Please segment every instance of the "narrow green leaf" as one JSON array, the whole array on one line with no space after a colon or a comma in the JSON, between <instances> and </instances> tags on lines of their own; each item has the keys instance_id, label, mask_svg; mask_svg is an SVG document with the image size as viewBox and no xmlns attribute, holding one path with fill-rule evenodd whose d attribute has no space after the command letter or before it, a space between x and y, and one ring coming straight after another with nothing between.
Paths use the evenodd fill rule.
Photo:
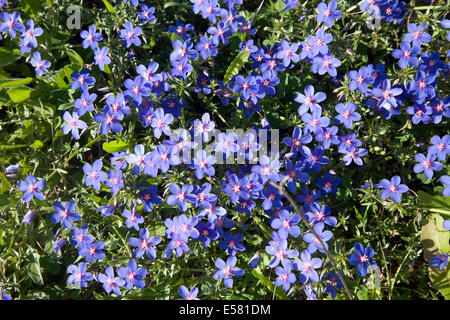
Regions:
<instances>
[{"instance_id":1,"label":"narrow green leaf","mask_svg":"<svg viewBox=\"0 0 450 320\"><path fill-rule=\"evenodd\" d=\"M106 0L102 0L106 7L109 12L115 14L116 12L115 8Z\"/></svg>"},{"instance_id":2,"label":"narrow green leaf","mask_svg":"<svg viewBox=\"0 0 450 320\"><path fill-rule=\"evenodd\" d=\"M26 78L22 78L24 79L18 78L4 79L0 79L0 88L9 88L16 87L24 85L31 83L33 79L30 77Z\"/></svg>"},{"instance_id":3,"label":"narrow green leaf","mask_svg":"<svg viewBox=\"0 0 450 320\"><path fill-rule=\"evenodd\" d=\"M251 53L247 50L241 52L235 57L226 71L224 78L224 82L227 83L231 80L231 78L239 73L239 71L244 65L248 60L250 54Z\"/></svg>"},{"instance_id":4,"label":"narrow green leaf","mask_svg":"<svg viewBox=\"0 0 450 320\"><path fill-rule=\"evenodd\" d=\"M450 197L441 196L437 195L433 196L427 193L420 190L419 189L418 194L422 202L422 207L432 212L439 213L448 216L450 216Z\"/></svg>"}]
</instances>

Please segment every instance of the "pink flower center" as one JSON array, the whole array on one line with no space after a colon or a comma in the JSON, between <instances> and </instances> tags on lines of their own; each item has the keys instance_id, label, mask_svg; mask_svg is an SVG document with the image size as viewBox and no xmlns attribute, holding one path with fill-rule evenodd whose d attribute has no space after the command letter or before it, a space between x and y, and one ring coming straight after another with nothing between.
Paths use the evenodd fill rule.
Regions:
<instances>
[{"instance_id":1,"label":"pink flower center","mask_svg":"<svg viewBox=\"0 0 450 320\"><path fill-rule=\"evenodd\" d=\"M231 276L233 274L232 269L230 266L225 266L224 270L223 268L223 274L224 272L225 276Z\"/></svg>"},{"instance_id":2,"label":"pink flower center","mask_svg":"<svg viewBox=\"0 0 450 320\"><path fill-rule=\"evenodd\" d=\"M394 185L392 185L389 187L389 191L393 193L397 191L398 188Z\"/></svg>"},{"instance_id":3,"label":"pink flower center","mask_svg":"<svg viewBox=\"0 0 450 320\"><path fill-rule=\"evenodd\" d=\"M284 220L282 223L282 227L286 229L290 228L291 226L291 222L288 220Z\"/></svg>"}]
</instances>

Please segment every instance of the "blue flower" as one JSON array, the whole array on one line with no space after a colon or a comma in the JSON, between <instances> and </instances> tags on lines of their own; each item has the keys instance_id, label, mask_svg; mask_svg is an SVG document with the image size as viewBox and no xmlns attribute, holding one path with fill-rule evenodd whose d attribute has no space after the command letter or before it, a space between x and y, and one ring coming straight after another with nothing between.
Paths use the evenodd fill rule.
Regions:
<instances>
[{"instance_id":1,"label":"blue flower","mask_svg":"<svg viewBox=\"0 0 450 320\"><path fill-rule=\"evenodd\" d=\"M96 100L97 96L96 94L90 94L86 91L81 94L80 98L76 99L74 105L75 111L77 112L78 116L82 116L83 115L87 112L91 112L95 111L93 103Z\"/></svg>"},{"instance_id":2,"label":"blue flower","mask_svg":"<svg viewBox=\"0 0 450 320\"><path fill-rule=\"evenodd\" d=\"M118 122L122 120L123 120L123 114L114 112L110 107L106 105L103 109L103 113L99 113L95 115L94 114L94 119L96 122L101 124L100 127L100 133L106 135L111 131L118 133L122 131L123 130L123 126Z\"/></svg>"},{"instance_id":3,"label":"blue flower","mask_svg":"<svg viewBox=\"0 0 450 320\"><path fill-rule=\"evenodd\" d=\"M368 154L368 150L363 148L359 148L351 147L350 148L346 147L346 148L339 149L339 152L345 154L344 158L343 156L343 161L346 166L350 165L353 161L356 165L361 166L363 165L363 162L361 158L362 157Z\"/></svg>"},{"instance_id":4,"label":"blue flower","mask_svg":"<svg viewBox=\"0 0 450 320\"><path fill-rule=\"evenodd\" d=\"M86 68L83 68L80 72L76 71L71 74L72 81L71 86L72 90L80 89L82 93L83 92L87 92L89 88L89 86L92 86L96 81L94 77L90 76L89 77L90 71L90 70Z\"/></svg>"},{"instance_id":5,"label":"blue flower","mask_svg":"<svg viewBox=\"0 0 450 320\"><path fill-rule=\"evenodd\" d=\"M232 35L232 31L224 20L222 20L217 23L217 26L211 26L206 30L209 34L213 35L214 41L217 43L222 42L226 47L230 42L231 41L227 38Z\"/></svg>"},{"instance_id":6,"label":"blue flower","mask_svg":"<svg viewBox=\"0 0 450 320\"><path fill-rule=\"evenodd\" d=\"M160 138L161 134L163 133L168 136L172 135L171 134L169 124L173 122L174 118L172 114L169 113L165 114L163 108L159 108L155 110L151 125L153 128L154 134L156 138Z\"/></svg>"},{"instance_id":7,"label":"blue flower","mask_svg":"<svg viewBox=\"0 0 450 320\"><path fill-rule=\"evenodd\" d=\"M245 188L245 181L242 180L237 177L236 174L232 174L229 178L228 184L227 182L222 189L222 191L226 194L230 195L230 200L233 204L238 202L240 198L247 200L250 198L250 194L248 192Z\"/></svg>"},{"instance_id":8,"label":"blue flower","mask_svg":"<svg viewBox=\"0 0 450 320\"><path fill-rule=\"evenodd\" d=\"M216 160L215 156L211 155L208 156L205 150L198 150L196 153L196 157L192 160L192 164L190 167L195 170L195 175L198 179L202 179L205 175L205 174L209 176L214 176L215 172L215 170L213 166L216 162Z\"/></svg>"},{"instance_id":9,"label":"blue flower","mask_svg":"<svg viewBox=\"0 0 450 320\"><path fill-rule=\"evenodd\" d=\"M435 171L439 171L443 169L443 164L437 161L433 161L437 158L437 154L431 154L429 153L426 157L422 154L420 153L415 155L415 159L418 163L413 168L415 173L419 173L424 172L426 178L428 179L432 179L434 172Z\"/></svg>"},{"instance_id":10,"label":"blue flower","mask_svg":"<svg viewBox=\"0 0 450 320\"><path fill-rule=\"evenodd\" d=\"M23 218L22 223L29 224L31 224L36 214L35 210L32 209L28 211Z\"/></svg>"},{"instance_id":11,"label":"blue flower","mask_svg":"<svg viewBox=\"0 0 450 320\"><path fill-rule=\"evenodd\" d=\"M83 170L86 175L84 182L87 186L93 186L95 190L99 191L101 182L102 182L106 181L108 177L106 173L102 171L101 170L103 165L102 160L98 159L98 160L94 161L93 165L87 164L89 163L84 164L83 169Z\"/></svg>"},{"instance_id":12,"label":"blue flower","mask_svg":"<svg viewBox=\"0 0 450 320\"><path fill-rule=\"evenodd\" d=\"M341 289L344 287L343 284L336 273L330 272L327 275L327 281L325 290L322 292L325 294L330 294L331 298L335 299L337 292L336 288L337 289Z\"/></svg>"},{"instance_id":13,"label":"blue flower","mask_svg":"<svg viewBox=\"0 0 450 320\"><path fill-rule=\"evenodd\" d=\"M138 15L138 17L141 21L143 23L149 23L147 22L153 23L156 21L156 17L154 16L155 10L155 8L153 7L148 7L148 6L143 4L143 5L140 6L141 11Z\"/></svg>"},{"instance_id":14,"label":"blue flower","mask_svg":"<svg viewBox=\"0 0 450 320\"><path fill-rule=\"evenodd\" d=\"M178 290L178 292L182 300L200 300L197 298L198 292L198 288L194 288L190 291L183 285L181 285Z\"/></svg>"},{"instance_id":15,"label":"blue flower","mask_svg":"<svg viewBox=\"0 0 450 320\"><path fill-rule=\"evenodd\" d=\"M439 181L445 186L442 192L442 195L445 196L450 196L450 176L446 175L444 175L440 177Z\"/></svg>"},{"instance_id":16,"label":"blue flower","mask_svg":"<svg viewBox=\"0 0 450 320\"><path fill-rule=\"evenodd\" d=\"M440 254L430 259L430 265L436 267L440 270L441 270L448 266L448 262L449 256L448 254Z\"/></svg>"},{"instance_id":17,"label":"blue flower","mask_svg":"<svg viewBox=\"0 0 450 320\"><path fill-rule=\"evenodd\" d=\"M200 53L200 57L205 60L210 56L216 56L218 52L217 45L218 45L217 40L217 39L213 37L210 39L206 36L201 36L200 38L200 42L196 44L195 49Z\"/></svg>"},{"instance_id":18,"label":"blue flower","mask_svg":"<svg viewBox=\"0 0 450 320\"><path fill-rule=\"evenodd\" d=\"M301 221L301 217L297 214L290 215L288 211L283 209L279 213L279 217L274 219L271 224L271 227L279 230L280 237L287 238L288 234L292 235L293 237L297 237L301 234L300 228L296 225Z\"/></svg>"},{"instance_id":19,"label":"blue flower","mask_svg":"<svg viewBox=\"0 0 450 320\"><path fill-rule=\"evenodd\" d=\"M324 253L324 249L328 251L328 246L327 241L331 239L332 237L332 232L327 230L323 231L324 227L324 223L320 222L315 224L313 228L318 237L320 237L318 238L312 233L307 233L303 236L303 240L308 243L308 247L307 248L308 252L313 253L317 250L319 250L319 252ZM320 241L319 238L323 241L324 246L323 247Z\"/></svg>"},{"instance_id":20,"label":"blue flower","mask_svg":"<svg viewBox=\"0 0 450 320\"><path fill-rule=\"evenodd\" d=\"M327 27L331 27L334 23L334 20L340 19L342 16L342 12L339 10L337 10L338 3L334 0L331 0L329 4L328 5L324 2L319 3L317 7L319 11L319 13L316 18L318 23L323 22Z\"/></svg>"},{"instance_id":21,"label":"blue flower","mask_svg":"<svg viewBox=\"0 0 450 320\"><path fill-rule=\"evenodd\" d=\"M331 76L334 77L338 74L337 73L336 67L340 66L342 62L338 59L331 56L332 55L326 54L328 55L321 56L317 56L313 58L313 63L311 67L311 71L320 75L327 73Z\"/></svg>"},{"instance_id":22,"label":"blue flower","mask_svg":"<svg viewBox=\"0 0 450 320\"><path fill-rule=\"evenodd\" d=\"M27 202L31 201L33 197L35 197L39 200L44 200L44 196L41 191L42 190L46 187L46 182L43 180L37 180L35 176L31 175L28 175L25 181L20 181L18 184L18 189L23 192L22 199L23 201Z\"/></svg>"},{"instance_id":23,"label":"blue flower","mask_svg":"<svg viewBox=\"0 0 450 320\"><path fill-rule=\"evenodd\" d=\"M179 210L183 212L187 210L187 202L194 203L196 200L196 196L192 192L194 187L190 184L183 185L181 188L175 183L170 183L169 190L172 194L168 196L166 200L167 204L172 205L177 204Z\"/></svg>"},{"instance_id":24,"label":"blue flower","mask_svg":"<svg viewBox=\"0 0 450 320\"><path fill-rule=\"evenodd\" d=\"M239 234L232 235L231 233L227 232L225 232L223 236L224 240L220 242L219 243L219 247L224 250L225 250L227 254L232 255L236 255L237 251L245 251L245 245L241 243L243 240L243 235Z\"/></svg>"},{"instance_id":25,"label":"blue flower","mask_svg":"<svg viewBox=\"0 0 450 320\"><path fill-rule=\"evenodd\" d=\"M309 223L314 224L312 225L322 222L332 227L334 227L337 225L337 221L335 217L331 216L331 208L326 205L321 206L321 205L317 203L313 203L310 208L308 212L305 212L305 216Z\"/></svg>"},{"instance_id":26,"label":"blue flower","mask_svg":"<svg viewBox=\"0 0 450 320\"><path fill-rule=\"evenodd\" d=\"M378 102L378 107L383 107L387 109L391 106L396 107L398 106L398 102L396 97L402 94L403 90L398 87L392 87L389 79L386 79L381 82L381 86L379 85L371 90L371 93L376 97L380 98Z\"/></svg>"},{"instance_id":27,"label":"blue flower","mask_svg":"<svg viewBox=\"0 0 450 320\"><path fill-rule=\"evenodd\" d=\"M418 124L421 122L424 124L429 124L431 120L431 116L433 112L431 108L430 107L426 105L419 104L414 106L410 106L406 108L406 112L407 114L412 115L412 123L414 124Z\"/></svg>"},{"instance_id":28,"label":"blue flower","mask_svg":"<svg viewBox=\"0 0 450 320\"><path fill-rule=\"evenodd\" d=\"M184 43L179 40L174 40L176 41L172 42L172 46L174 50L170 55L170 60L173 61L178 60L184 57L189 59L192 60L196 60L199 56L199 54L197 50L193 49L193 45L192 41L188 40L184 42Z\"/></svg>"},{"instance_id":29,"label":"blue flower","mask_svg":"<svg viewBox=\"0 0 450 320\"><path fill-rule=\"evenodd\" d=\"M130 211L126 209L124 209L123 214L124 217L128 219L125 222L125 223L128 229L129 228L133 227L136 231L140 231L139 224L141 224L144 222L144 218L136 213L136 207L131 207Z\"/></svg>"},{"instance_id":30,"label":"blue flower","mask_svg":"<svg viewBox=\"0 0 450 320\"><path fill-rule=\"evenodd\" d=\"M87 287L87 283L95 279L94 278L92 274L93 273L87 272L87 267L85 263L81 262L77 266L73 264L69 265L66 271L72 274L68 277L67 281L68 283L77 285L81 288L85 288Z\"/></svg>"},{"instance_id":31,"label":"blue flower","mask_svg":"<svg viewBox=\"0 0 450 320\"><path fill-rule=\"evenodd\" d=\"M361 119L361 115L357 112L356 111L357 107L353 102L349 102L346 106L342 103L337 104L335 108L338 113L339 111L339 115L335 117L335 122L338 124L343 123L346 128L349 129L353 126L353 121L358 121Z\"/></svg>"},{"instance_id":32,"label":"blue flower","mask_svg":"<svg viewBox=\"0 0 450 320\"><path fill-rule=\"evenodd\" d=\"M291 284L295 283L297 279L296 278L295 274L291 273L292 268L291 264L286 264L286 266L282 267L277 267L275 270L276 275L278 276L275 281L275 286L282 286L284 291L287 292L291 286Z\"/></svg>"},{"instance_id":33,"label":"blue flower","mask_svg":"<svg viewBox=\"0 0 450 320\"><path fill-rule=\"evenodd\" d=\"M29 19L26 25L26 29L22 32L21 37L22 35L22 45L25 46L31 45L30 46L36 49L37 45L37 41L36 36L39 36L43 34L43 32L42 28L36 27L35 29L34 25L34 21L31 19Z\"/></svg>"},{"instance_id":34,"label":"blue flower","mask_svg":"<svg viewBox=\"0 0 450 320\"><path fill-rule=\"evenodd\" d=\"M194 30L194 26L191 24L184 24L182 21L178 20L175 26L169 26L168 31L172 33L176 33L179 36L185 41L189 39L190 39L189 31L193 31Z\"/></svg>"},{"instance_id":35,"label":"blue flower","mask_svg":"<svg viewBox=\"0 0 450 320\"><path fill-rule=\"evenodd\" d=\"M122 176L122 172L119 168L114 171L112 170L108 170L108 178L105 183L105 185L111 188L111 192L112 194L116 194L119 190L120 189L124 187L124 182Z\"/></svg>"},{"instance_id":36,"label":"blue flower","mask_svg":"<svg viewBox=\"0 0 450 320\"><path fill-rule=\"evenodd\" d=\"M83 121L79 119L79 115L75 112L73 112L71 116L70 113L66 111L63 116L64 121L67 123L63 125L62 130L64 134L71 132L72 135L75 140L79 140L80 137L78 129L84 130L83 129L87 128L87 124Z\"/></svg>"},{"instance_id":37,"label":"blue flower","mask_svg":"<svg viewBox=\"0 0 450 320\"><path fill-rule=\"evenodd\" d=\"M290 153L291 153L293 157L297 157L298 152L300 152L303 145L310 143L312 141L312 137L308 130L305 130L304 135L301 128L299 127L295 127L292 134L292 139L291 137L287 137L283 138L283 143L290 147L291 147Z\"/></svg>"},{"instance_id":38,"label":"blue flower","mask_svg":"<svg viewBox=\"0 0 450 320\"><path fill-rule=\"evenodd\" d=\"M120 38L124 39L124 43L128 49L133 43L136 47L141 45L141 41L139 38L143 30L139 27L134 27L132 23L130 21L126 21L124 25L125 29L121 29L119 33Z\"/></svg>"},{"instance_id":39,"label":"blue flower","mask_svg":"<svg viewBox=\"0 0 450 320\"><path fill-rule=\"evenodd\" d=\"M124 83L124 84L127 89L124 93L123 92L125 98L130 98L138 105L142 103L142 97L146 97L150 95L152 89L150 87L150 83L145 79L141 76L137 76L134 80L130 79L126 79Z\"/></svg>"},{"instance_id":40,"label":"blue flower","mask_svg":"<svg viewBox=\"0 0 450 320\"><path fill-rule=\"evenodd\" d=\"M25 28L21 22L20 24L20 16L19 12L14 12L10 14L5 11L1 12L1 20L3 21L0 25L0 32L8 32L11 38L15 38L17 32L21 33L25 31Z\"/></svg>"},{"instance_id":41,"label":"blue flower","mask_svg":"<svg viewBox=\"0 0 450 320\"><path fill-rule=\"evenodd\" d=\"M396 49L392 52L392 56L397 59L399 59L398 64L398 65L401 69L405 68L409 65L414 66L412 67L417 67L419 63L419 58L417 57L420 53L421 51L419 47L415 46L411 47L411 45L407 42L402 42L400 45L400 49Z\"/></svg>"},{"instance_id":42,"label":"blue flower","mask_svg":"<svg viewBox=\"0 0 450 320\"><path fill-rule=\"evenodd\" d=\"M79 248L79 255L85 257L85 261L88 263L92 263L96 260L101 260L105 259L105 255L102 250L104 249L104 242L102 241L98 241L98 242L86 244L84 246L80 247Z\"/></svg>"},{"instance_id":43,"label":"blue flower","mask_svg":"<svg viewBox=\"0 0 450 320\"><path fill-rule=\"evenodd\" d=\"M127 162L132 165L133 165L132 170L133 174L138 175L145 166L146 165L145 161L145 157L149 154L147 153L146 155L145 151L144 146L141 144L135 146L134 150L134 154L132 153L127 156Z\"/></svg>"},{"instance_id":44,"label":"blue flower","mask_svg":"<svg viewBox=\"0 0 450 320\"><path fill-rule=\"evenodd\" d=\"M139 238L131 237L129 240L130 245L137 248L133 253L133 258L138 259L144 255L144 252L149 259L156 259L156 251L154 246L158 245L161 241L161 237L154 237L150 238L148 229L144 228L139 231Z\"/></svg>"},{"instance_id":45,"label":"blue flower","mask_svg":"<svg viewBox=\"0 0 450 320\"><path fill-rule=\"evenodd\" d=\"M311 85L307 85L305 88L305 94L298 93L295 98L294 100L299 103L301 103L301 106L299 107L297 111L299 115L302 115L308 111L308 110L312 112L314 109L322 107L317 103L324 101L326 98L326 94L322 92L315 93L314 87Z\"/></svg>"},{"instance_id":46,"label":"blue flower","mask_svg":"<svg viewBox=\"0 0 450 320\"><path fill-rule=\"evenodd\" d=\"M79 229L75 226L71 229L71 233L73 237L70 240L71 247L72 246L78 245L80 247L94 242L94 237L88 233L89 228L88 225L84 225Z\"/></svg>"},{"instance_id":47,"label":"blue flower","mask_svg":"<svg viewBox=\"0 0 450 320\"><path fill-rule=\"evenodd\" d=\"M147 188L139 192L139 196L143 203L143 208L145 212L150 212L152 211L155 204L159 204L162 203L162 198L157 194L158 190L158 187L154 185L151 185Z\"/></svg>"},{"instance_id":48,"label":"blue flower","mask_svg":"<svg viewBox=\"0 0 450 320\"><path fill-rule=\"evenodd\" d=\"M291 264L291 261L288 259L293 259L297 258L299 254L297 250L288 250L288 245L287 241L284 237L283 239L279 239L270 241L268 246L265 247L265 252L273 257L269 264L269 268L275 268L281 263L284 267ZM281 232L275 233L274 231L273 235L277 235Z\"/></svg>"},{"instance_id":49,"label":"blue flower","mask_svg":"<svg viewBox=\"0 0 450 320\"><path fill-rule=\"evenodd\" d=\"M250 260L249 259L248 265L250 268L255 269L258 265L261 260L261 256L258 252L254 254Z\"/></svg>"},{"instance_id":50,"label":"blue flower","mask_svg":"<svg viewBox=\"0 0 450 320\"><path fill-rule=\"evenodd\" d=\"M198 241L199 239L202 243L204 247L208 247L210 245L211 241L217 240L219 237L219 233L215 230L215 226L213 222L209 221L205 223L201 222L199 222L196 226L197 229L199 233Z\"/></svg>"},{"instance_id":51,"label":"blue flower","mask_svg":"<svg viewBox=\"0 0 450 320\"><path fill-rule=\"evenodd\" d=\"M95 54L94 58L95 60L95 64L98 65L100 70L103 71L104 71L104 65L108 65L111 63L111 59L108 56L109 48L105 47L101 48L96 48L95 50Z\"/></svg>"},{"instance_id":52,"label":"blue flower","mask_svg":"<svg viewBox=\"0 0 450 320\"><path fill-rule=\"evenodd\" d=\"M41 59L40 53L36 51L37 52L34 52L30 62L33 67L35 67L35 72L37 76L41 76L44 72L49 73L51 73L46 69L48 68L52 65L51 64L49 61Z\"/></svg>"},{"instance_id":53,"label":"blue flower","mask_svg":"<svg viewBox=\"0 0 450 320\"><path fill-rule=\"evenodd\" d=\"M418 47L420 47L422 43L428 43L430 42L432 38L430 34L426 33L425 31L428 27L428 25L424 22L423 22L418 25L412 23L408 24L408 33L404 34L403 39L404 42L412 42L413 46Z\"/></svg>"},{"instance_id":54,"label":"blue flower","mask_svg":"<svg viewBox=\"0 0 450 320\"><path fill-rule=\"evenodd\" d=\"M295 260L293 266L294 270L302 272L299 276L299 280L305 285L309 280L313 282L319 282L319 276L316 270L322 266L322 260L318 258L311 258L311 254L306 250L301 252L300 259Z\"/></svg>"},{"instance_id":55,"label":"blue flower","mask_svg":"<svg viewBox=\"0 0 450 320\"><path fill-rule=\"evenodd\" d=\"M180 164L180 160L178 156L177 149L174 147L167 147L163 145L158 145L156 149L152 154L151 159L146 158L146 162L147 166L143 169L145 174L149 174L153 176L154 173L156 177L156 172L151 172L154 170L159 169L162 173L166 173L168 170L170 165L174 166ZM149 159L156 167L150 167L150 163Z\"/></svg>"},{"instance_id":56,"label":"blue flower","mask_svg":"<svg viewBox=\"0 0 450 320\"><path fill-rule=\"evenodd\" d=\"M401 184L401 178L398 176L394 176L390 181L386 179L382 179L379 183L374 185L375 188L385 189L383 190L382 190L380 195L382 199L386 199L390 197L391 197L394 202L399 203L401 200L401 194L409 191L409 187L404 184Z\"/></svg>"},{"instance_id":57,"label":"blue flower","mask_svg":"<svg viewBox=\"0 0 450 320\"><path fill-rule=\"evenodd\" d=\"M96 50L98 47L98 42L103 40L103 37L101 33L97 33L96 31L96 27L93 23L90 27L89 25L88 31L84 30L83 29L80 33L80 37L85 40L83 40L82 43L82 47L86 49L86 48L90 47L92 50Z\"/></svg>"},{"instance_id":58,"label":"blue flower","mask_svg":"<svg viewBox=\"0 0 450 320\"><path fill-rule=\"evenodd\" d=\"M234 256L229 256L226 262L220 258L216 258L215 265L218 270L214 273L213 278L216 280L224 280L225 287L230 288L233 286L233 277L241 277L244 275L245 271L239 268L234 268L237 262L237 258Z\"/></svg>"},{"instance_id":59,"label":"blue flower","mask_svg":"<svg viewBox=\"0 0 450 320\"><path fill-rule=\"evenodd\" d=\"M174 249L175 251L177 256L180 257L182 256L183 252L190 252L190 249L187 244L188 240L188 239L184 237L179 234L174 234L172 238L164 252L163 257L165 259L169 259L172 255Z\"/></svg>"},{"instance_id":60,"label":"blue flower","mask_svg":"<svg viewBox=\"0 0 450 320\"><path fill-rule=\"evenodd\" d=\"M369 67L361 67L358 71L352 70L348 72L348 76L351 80L349 84L349 88L350 90L354 90L358 89L361 93L365 94L369 91L368 84L373 84L375 80L375 79L372 75L373 69Z\"/></svg>"},{"instance_id":61,"label":"blue flower","mask_svg":"<svg viewBox=\"0 0 450 320\"><path fill-rule=\"evenodd\" d=\"M99 273L97 277L99 282L103 284L103 288L108 294L112 291L117 295L121 296L121 292L119 288L125 285L125 281L119 277L115 277L113 268L111 267L107 267L105 273L106 271L106 275L102 273Z\"/></svg>"},{"instance_id":62,"label":"blue flower","mask_svg":"<svg viewBox=\"0 0 450 320\"><path fill-rule=\"evenodd\" d=\"M355 243L354 247L355 253L348 256L348 260L351 264L358 267L358 274L362 277L366 277L368 268L370 265L371 267L376 265L375 261L371 258L374 256L374 250L370 247L364 248L361 243Z\"/></svg>"},{"instance_id":63,"label":"blue flower","mask_svg":"<svg viewBox=\"0 0 450 320\"><path fill-rule=\"evenodd\" d=\"M111 216L114 212L116 208L114 205L104 205L106 206L101 206L96 209L101 213L102 218L103 217L107 217Z\"/></svg>"},{"instance_id":64,"label":"blue flower","mask_svg":"<svg viewBox=\"0 0 450 320\"><path fill-rule=\"evenodd\" d=\"M125 280L125 284L124 287L130 290L134 287L138 289L141 289L145 287L145 283L143 279L147 275L147 270L143 268L138 268L137 264L134 260L130 260L127 265L127 268L120 267L117 272L118 276Z\"/></svg>"}]
</instances>

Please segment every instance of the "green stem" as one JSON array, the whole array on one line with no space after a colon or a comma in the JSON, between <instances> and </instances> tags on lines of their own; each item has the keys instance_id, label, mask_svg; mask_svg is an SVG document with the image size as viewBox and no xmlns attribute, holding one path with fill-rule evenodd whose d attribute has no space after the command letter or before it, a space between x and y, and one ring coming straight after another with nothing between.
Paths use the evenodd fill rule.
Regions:
<instances>
[{"instance_id":1,"label":"green stem","mask_svg":"<svg viewBox=\"0 0 450 320\"><path fill-rule=\"evenodd\" d=\"M390 286L391 287L390 290L392 293L395 283L395 282L403 266L411 251L414 246L414 242L409 249L402 262L397 270L395 274L392 282Z\"/></svg>"},{"instance_id":2,"label":"green stem","mask_svg":"<svg viewBox=\"0 0 450 320\"><path fill-rule=\"evenodd\" d=\"M80 149L66 159L62 166L63 168L69 161L80 153L81 153L81 147ZM102 136L103 135L100 135L85 145L84 148L88 148L89 147L100 140ZM56 169L49 175L50 176L46 179L49 180L57 173L57 169Z\"/></svg>"}]
</instances>

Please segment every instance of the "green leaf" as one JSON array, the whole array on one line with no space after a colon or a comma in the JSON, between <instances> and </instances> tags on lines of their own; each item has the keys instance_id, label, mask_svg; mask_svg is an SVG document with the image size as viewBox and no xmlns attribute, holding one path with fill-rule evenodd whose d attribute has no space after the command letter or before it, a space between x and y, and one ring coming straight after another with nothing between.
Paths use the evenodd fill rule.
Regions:
<instances>
[{"instance_id":1,"label":"green leaf","mask_svg":"<svg viewBox=\"0 0 450 320\"><path fill-rule=\"evenodd\" d=\"M421 231L421 242L423 247L425 259L429 261L432 258L441 253L448 253L450 250L450 246L449 242L450 238L450 232L444 229L442 225L444 220L439 214L432 214L427 220ZM448 267L441 270L435 267L429 266L429 277L432 282L434 287L443 295L446 300L450 300L450 268Z\"/></svg>"},{"instance_id":2,"label":"green leaf","mask_svg":"<svg viewBox=\"0 0 450 320\"><path fill-rule=\"evenodd\" d=\"M166 229L165 225L162 221L156 222L158 221L153 221L148 227L149 234L151 237L156 236L157 236L161 237L165 235L165 231Z\"/></svg>"},{"instance_id":3,"label":"green leaf","mask_svg":"<svg viewBox=\"0 0 450 320\"><path fill-rule=\"evenodd\" d=\"M17 149L27 147L29 146L24 144L22 145L0 145L0 151L13 149Z\"/></svg>"},{"instance_id":4,"label":"green leaf","mask_svg":"<svg viewBox=\"0 0 450 320\"><path fill-rule=\"evenodd\" d=\"M5 48L0 48L0 67L6 66L15 62L21 58L21 55L20 55L15 52L19 52L18 50L16 51L17 50L12 51L4 49Z\"/></svg>"},{"instance_id":5,"label":"green leaf","mask_svg":"<svg viewBox=\"0 0 450 320\"><path fill-rule=\"evenodd\" d=\"M4 174L4 173L0 171L0 194L2 194L9 191L11 187L11 186L8 180Z\"/></svg>"},{"instance_id":6,"label":"green leaf","mask_svg":"<svg viewBox=\"0 0 450 320\"><path fill-rule=\"evenodd\" d=\"M22 102L29 99L31 97L32 89L27 87L21 86L23 87L20 87L12 88L8 90L8 94L12 101L16 103Z\"/></svg>"},{"instance_id":7,"label":"green leaf","mask_svg":"<svg viewBox=\"0 0 450 320\"><path fill-rule=\"evenodd\" d=\"M33 256L33 261L25 266L26 269L29 276L33 282L39 285L43 285L44 283L40 267L39 258L39 254L35 253L31 256Z\"/></svg>"},{"instance_id":8,"label":"green leaf","mask_svg":"<svg viewBox=\"0 0 450 320\"><path fill-rule=\"evenodd\" d=\"M278 1L275 6L275 9L280 12L284 10L286 6L286 5L283 1L279 0Z\"/></svg>"},{"instance_id":9,"label":"green leaf","mask_svg":"<svg viewBox=\"0 0 450 320\"><path fill-rule=\"evenodd\" d=\"M267 278L260 272L258 270L254 269L253 271L252 269L252 274L264 285L272 292L274 291L274 287L275 287L274 283ZM278 299L283 300L289 300L289 299L286 294L281 287L277 287L275 293L275 295Z\"/></svg>"},{"instance_id":10,"label":"green leaf","mask_svg":"<svg viewBox=\"0 0 450 320\"><path fill-rule=\"evenodd\" d=\"M450 197L440 196L439 195L433 196L427 193L420 190L418 192L419 197L422 202L422 207L434 213L438 213L442 215L449 216L450 216Z\"/></svg>"},{"instance_id":11,"label":"green leaf","mask_svg":"<svg viewBox=\"0 0 450 320\"><path fill-rule=\"evenodd\" d=\"M21 0L24 12L28 14L31 17L35 16L36 12L37 14L41 8L41 5L42 1L38 0Z\"/></svg>"},{"instance_id":12,"label":"green leaf","mask_svg":"<svg viewBox=\"0 0 450 320\"><path fill-rule=\"evenodd\" d=\"M130 143L123 140L113 140L115 141L106 142L103 144L103 148L106 152L111 153L118 152L128 148L129 144Z\"/></svg>"},{"instance_id":13,"label":"green leaf","mask_svg":"<svg viewBox=\"0 0 450 320\"><path fill-rule=\"evenodd\" d=\"M79 70L83 68L84 66L84 62L82 58L78 53L71 49L67 49L67 53L71 62L71 66L76 70Z\"/></svg>"},{"instance_id":14,"label":"green leaf","mask_svg":"<svg viewBox=\"0 0 450 320\"><path fill-rule=\"evenodd\" d=\"M106 0L102 0L106 7L109 12L115 14L116 12L115 8Z\"/></svg>"},{"instance_id":15,"label":"green leaf","mask_svg":"<svg viewBox=\"0 0 450 320\"><path fill-rule=\"evenodd\" d=\"M164 7L165 9L171 7L176 7L180 8L191 9L191 5L189 4L183 3L172 1L170 2L166 2L164 5Z\"/></svg>"},{"instance_id":16,"label":"green leaf","mask_svg":"<svg viewBox=\"0 0 450 320\"><path fill-rule=\"evenodd\" d=\"M244 65L248 60L250 54L251 53L247 50L240 52L233 60L230 65L227 69L224 78L224 82L227 83L231 80L231 78L239 73L239 71Z\"/></svg>"},{"instance_id":17,"label":"green leaf","mask_svg":"<svg viewBox=\"0 0 450 320\"><path fill-rule=\"evenodd\" d=\"M35 140L33 144L30 147L33 149L39 149L43 147L44 145L44 143L43 142L39 140Z\"/></svg>"},{"instance_id":18,"label":"green leaf","mask_svg":"<svg viewBox=\"0 0 450 320\"><path fill-rule=\"evenodd\" d=\"M16 87L24 85L31 83L33 79L30 77L26 78L14 78L6 79L8 78L2 79L0 79L0 88L9 88Z\"/></svg>"}]
</instances>

